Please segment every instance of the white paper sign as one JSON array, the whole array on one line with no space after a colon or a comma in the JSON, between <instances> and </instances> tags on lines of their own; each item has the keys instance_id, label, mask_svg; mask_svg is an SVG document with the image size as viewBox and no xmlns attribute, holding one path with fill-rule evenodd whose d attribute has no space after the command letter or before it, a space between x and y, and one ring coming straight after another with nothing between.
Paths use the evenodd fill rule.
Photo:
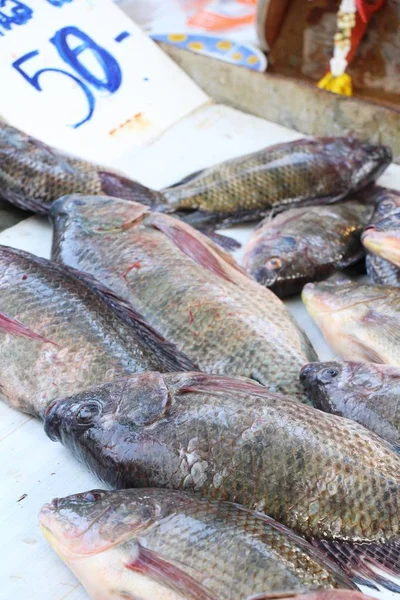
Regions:
<instances>
[{"instance_id":1,"label":"white paper sign","mask_svg":"<svg viewBox=\"0 0 400 600\"><path fill-rule=\"evenodd\" d=\"M54 146L96 161L110 163L109 159L146 144L184 116L210 100L124 13L109 0L0 0L0 114L12 124Z\"/></svg>"}]
</instances>

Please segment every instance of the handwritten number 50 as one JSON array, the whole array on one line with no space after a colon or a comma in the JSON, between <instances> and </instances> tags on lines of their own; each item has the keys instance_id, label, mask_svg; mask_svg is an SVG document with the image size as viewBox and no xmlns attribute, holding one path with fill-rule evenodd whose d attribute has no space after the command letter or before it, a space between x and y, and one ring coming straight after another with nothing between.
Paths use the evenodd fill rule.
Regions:
<instances>
[{"instance_id":1,"label":"handwritten number 50","mask_svg":"<svg viewBox=\"0 0 400 600\"><path fill-rule=\"evenodd\" d=\"M72 128L78 128L92 117L95 107L95 97L86 83L99 90L103 90L113 93L119 89L122 81L122 73L119 65L115 58L106 50L97 44L86 34L76 27L70 26L59 30L50 41L54 44L62 60L70 66L77 73L78 77L66 70L54 68L44 68L39 70L31 77L21 66L40 54L38 50L26 54L13 63L14 68L38 91L44 91L38 80L43 73L52 72L67 76L73 80L85 94L88 104L88 112L85 118L74 124ZM103 78L96 77L80 60L80 55L85 51L92 51L103 72ZM71 49L70 42L71 37L82 42L79 46Z\"/></svg>"}]
</instances>

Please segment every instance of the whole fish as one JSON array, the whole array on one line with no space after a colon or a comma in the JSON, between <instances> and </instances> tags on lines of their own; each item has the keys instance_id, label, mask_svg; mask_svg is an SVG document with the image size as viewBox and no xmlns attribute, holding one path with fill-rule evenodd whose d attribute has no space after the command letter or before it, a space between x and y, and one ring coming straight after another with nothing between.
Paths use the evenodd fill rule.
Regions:
<instances>
[{"instance_id":1,"label":"whole fish","mask_svg":"<svg viewBox=\"0 0 400 600\"><path fill-rule=\"evenodd\" d=\"M359 423L388 441L396 448L400 450L400 369L392 366L370 363L344 362L326 362L324 363L312 363L303 367L300 377L316 407L324 411L351 419Z\"/></svg>"},{"instance_id":2,"label":"whole fish","mask_svg":"<svg viewBox=\"0 0 400 600\"><path fill-rule=\"evenodd\" d=\"M159 210L173 212L203 227L220 222L225 225L258 217L274 208L275 212L293 205L333 202L366 185L377 178L391 162L392 156L389 147L373 145L350 138L336 138L306 139L279 145L225 162L189 177L190 182L157 192L117 173L83 160L69 157L3 122L0 122L0 193L3 198L22 208L43 214L48 213L54 200L66 194L77 193L88 195L110 195L143 203Z\"/></svg>"},{"instance_id":3,"label":"whole fish","mask_svg":"<svg viewBox=\"0 0 400 600\"><path fill-rule=\"evenodd\" d=\"M319 327L327 342L338 355L345 360L391 364L400 367L400 289L393 287L363 284L358 282L344 279L317 283L309 283L304 287L302 295L303 301L309 313Z\"/></svg>"},{"instance_id":4,"label":"whole fish","mask_svg":"<svg viewBox=\"0 0 400 600\"><path fill-rule=\"evenodd\" d=\"M327 545L341 541L366 543L358 551L370 553L372 561L386 555L385 544L390 547L388 568L400 572L400 514L398 509L400 492L400 457L380 438L354 422L327 414L278 394L274 394L254 382L198 373L176 374L142 373L56 402L48 409L45 421L45 431L52 440L59 440L104 481L116 488L159 487L193 491L210 498L237 502L249 508L264 512L308 538L326 539ZM359 556L354 544L349 547L347 570L351 572L352 556Z\"/></svg>"},{"instance_id":5,"label":"whole fish","mask_svg":"<svg viewBox=\"0 0 400 600\"><path fill-rule=\"evenodd\" d=\"M307 138L271 146L257 152L229 160L211 167L186 179L184 183L162 191L168 202L168 211L176 212L193 225L204 223L218 223L226 226L249 220L256 220L272 211L276 213L294 207L333 203L365 187L379 177L391 162L392 154L388 147L368 143L349 137Z\"/></svg>"},{"instance_id":6,"label":"whole fish","mask_svg":"<svg viewBox=\"0 0 400 600\"><path fill-rule=\"evenodd\" d=\"M367 271L370 278L374 283L395 286L400 286L400 193L394 190L379 188L376 194L377 206L371 222L365 230L362 236L362 242L368 252L366 262Z\"/></svg>"},{"instance_id":7,"label":"whole fish","mask_svg":"<svg viewBox=\"0 0 400 600\"><path fill-rule=\"evenodd\" d=\"M78 158L72 158L13 127L0 120L0 197L23 209L42 214L48 214L53 201L66 194L73 193L92 194L110 194L129 200L134 200L155 205L163 199L161 195L117 173Z\"/></svg>"},{"instance_id":8,"label":"whole fish","mask_svg":"<svg viewBox=\"0 0 400 600\"><path fill-rule=\"evenodd\" d=\"M299 593L311 589L353 588L351 581L334 565L325 559L323 555L304 540L270 518L227 502L214 502L181 492L154 489L138 490L131 489L114 491L95 490L55 500L42 508L39 517L42 532L55 551L68 565L92 598L159 600L246 600L272 592L290 591Z\"/></svg>"},{"instance_id":9,"label":"whole fish","mask_svg":"<svg viewBox=\"0 0 400 600\"><path fill-rule=\"evenodd\" d=\"M246 246L243 261L244 268L261 284L267 287L281 297L299 293L306 283L325 279L338 269L342 269L358 261L364 254L360 236L373 211L373 207L357 201L350 201L334 205L292 209L278 215L272 219L266 218L255 231Z\"/></svg>"},{"instance_id":10,"label":"whole fish","mask_svg":"<svg viewBox=\"0 0 400 600\"><path fill-rule=\"evenodd\" d=\"M41 417L51 401L120 376L146 370L164 370L175 371L189 368L192 363L149 326L142 317L121 304L114 308L120 312L121 318L98 292L74 273L58 265L25 252L0 245L0 393L13 407Z\"/></svg>"},{"instance_id":11,"label":"whole fish","mask_svg":"<svg viewBox=\"0 0 400 600\"><path fill-rule=\"evenodd\" d=\"M51 213L54 226L53 259L94 275L143 314L147 321L198 365L201 371L253 378L273 390L295 395L305 402L306 397L298 379L299 369L307 362L317 358L306 336L276 296L255 282L242 271L231 257L190 226L169 216L151 212L142 205L107 197L79 197L69 196L56 202Z\"/></svg>"}]
</instances>

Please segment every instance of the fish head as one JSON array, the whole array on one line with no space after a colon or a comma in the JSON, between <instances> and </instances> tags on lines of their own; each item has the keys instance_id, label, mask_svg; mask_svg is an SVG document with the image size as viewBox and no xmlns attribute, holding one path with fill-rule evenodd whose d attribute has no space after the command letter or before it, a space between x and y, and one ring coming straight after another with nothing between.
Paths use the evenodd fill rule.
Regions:
<instances>
[{"instance_id":1,"label":"fish head","mask_svg":"<svg viewBox=\"0 0 400 600\"><path fill-rule=\"evenodd\" d=\"M289 235L281 235L275 236L272 232L272 236L262 236L262 240L255 240L253 244L249 248L244 259L244 264L245 268L257 282L269 288L279 295L286 295L286 288L291 287L294 278L297 282L303 272L309 270L309 265L304 264L307 260L307 254L302 251L303 240Z\"/></svg>"},{"instance_id":2,"label":"fish head","mask_svg":"<svg viewBox=\"0 0 400 600\"><path fill-rule=\"evenodd\" d=\"M364 231L361 238L364 246L367 250L400 267L400 207L395 207L390 210L374 223L371 223Z\"/></svg>"},{"instance_id":3,"label":"fish head","mask_svg":"<svg viewBox=\"0 0 400 600\"><path fill-rule=\"evenodd\" d=\"M151 493L146 494L141 490L127 492L123 490L112 492L95 489L88 492L75 494L64 498L56 498L50 503L43 506L39 514L39 522L43 533L47 540L56 552L67 562L76 562L86 558L106 551L128 540L134 544L136 538L155 521L161 510L159 505Z\"/></svg>"},{"instance_id":4,"label":"fish head","mask_svg":"<svg viewBox=\"0 0 400 600\"><path fill-rule=\"evenodd\" d=\"M352 186L354 191L358 191L372 183L383 173L392 161L392 152L389 147L381 144L376 144L368 142L363 142L354 138L347 138L347 149L348 163L352 170Z\"/></svg>"},{"instance_id":5,"label":"fish head","mask_svg":"<svg viewBox=\"0 0 400 600\"><path fill-rule=\"evenodd\" d=\"M72 397L56 401L48 407L45 417L45 431L52 441L60 441L69 448L77 445L86 446L110 440L127 422L133 431L138 427L152 423L163 416L169 405L169 397L167 388L162 375L156 372L146 372L123 378L83 392Z\"/></svg>"},{"instance_id":6,"label":"fish head","mask_svg":"<svg viewBox=\"0 0 400 600\"><path fill-rule=\"evenodd\" d=\"M341 416L345 413L345 404L349 398L362 400L365 396L367 398L373 393L379 392L384 384L388 367L374 363L346 362L333 362L311 363L303 367L300 374L300 379L310 396L315 407L321 410ZM400 371L389 367L390 370L396 370L400 376Z\"/></svg>"},{"instance_id":7,"label":"fish head","mask_svg":"<svg viewBox=\"0 0 400 600\"><path fill-rule=\"evenodd\" d=\"M380 316L374 309L383 302L390 301L390 294L383 286L364 285L341 276L336 276L320 283L309 283L303 288L302 299L310 315L317 324L329 345L343 358L347 360L352 359L384 363L368 343L362 344L362 333L373 330L376 337Z\"/></svg>"}]
</instances>

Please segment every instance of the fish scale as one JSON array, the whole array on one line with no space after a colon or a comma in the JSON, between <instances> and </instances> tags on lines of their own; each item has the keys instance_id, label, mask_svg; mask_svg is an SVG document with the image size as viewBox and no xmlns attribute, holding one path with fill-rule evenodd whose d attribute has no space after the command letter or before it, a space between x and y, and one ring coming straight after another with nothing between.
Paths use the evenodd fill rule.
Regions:
<instances>
[{"instance_id":1,"label":"fish scale","mask_svg":"<svg viewBox=\"0 0 400 600\"><path fill-rule=\"evenodd\" d=\"M160 354L150 348L134 328L117 315L111 307L88 285L60 266L22 251L0 246L0 317L5 314L44 337L40 340L14 335L6 335L0 329L0 380L2 396L14 407L37 416L42 416L49 403L56 398L117 377L139 371L156 369L175 370L180 368L179 356L169 364L164 360L162 338L160 338Z\"/></svg>"},{"instance_id":2,"label":"fish scale","mask_svg":"<svg viewBox=\"0 0 400 600\"><path fill-rule=\"evenodd\" d=\"M43 507L40 517L42 527L51 544L95 598L100 590L109 594L112 589L117 598L135 594L146 600L155 600L159 598L186 598L202 600L248 600L255 595L269 592L294 591L313 589L353 588L351 581L319 552L292 532L271 519L233 504L209 501L189 494L155 489L107 492L95 491L57 500L54 504ZM69 539L68 528L71 521L75 530L84 532L79 538ZM124 530L132 532L126 540L119 540L122 524ZM84 530L90 526L91 539L86 542ZM147 587L138 578L138 573L146 579ZM106 540L109 547L101 552L101 546ZM87 545L91 556L85 555Z\"/></svg>"},{"instance_id":3,"label":"fish scale","mask_svg":"<svg viewBox=\"0 0 400 600\"><path fill-rule=\"evenodd\" d=\"M306 537L381 543L398 540L400 529L398 506L400 485L400 459L383 440L356 423L330 415L272 393L255 383L201 374L168 374L146 373L100 387L56 403L46 417L45 430L52 439L59 440L104 481L114 487L166 487L195 492L213 499L235 501L247 507L265 512ZM81 423L80 415L85 406L92 417Z\"/></svg>"},{"instance_id":4,"label":"fish scale","mask_svg":"<svg viewBox=\"0 0 400 600\"><path fill-rule=\"evenodd\" d=\"M170 212L177 211L181 217L192 224L215 223L226 225L257 218L264 214L280 212L289 208L335 202L365 187L379 176L391 161L391 152L387 147L365 143L352 138L307 138L268 147L251 154L240 156L208 168L188 178L181 184L162 190Z\"/></svg>"},{"instance_id":5,"label":"fish scale","mask_svg":"<svg viewBox=\"0 0 400 600\"><path fill-rule=\"evenodd\" d=\"M294 395L303 402L307 400L298 379L299 369L315 354L303 331L299 328L281 301L273 294L247 277L231 259L195 230L171 217L148 212L143 206L107 197L78 197L70 196L57 202L52 209L54 232L52 257L58 261L94 275L143 314L149 323L187 355L205 372L251 377L275 390Z\"/></svg>"}]
</instances>

